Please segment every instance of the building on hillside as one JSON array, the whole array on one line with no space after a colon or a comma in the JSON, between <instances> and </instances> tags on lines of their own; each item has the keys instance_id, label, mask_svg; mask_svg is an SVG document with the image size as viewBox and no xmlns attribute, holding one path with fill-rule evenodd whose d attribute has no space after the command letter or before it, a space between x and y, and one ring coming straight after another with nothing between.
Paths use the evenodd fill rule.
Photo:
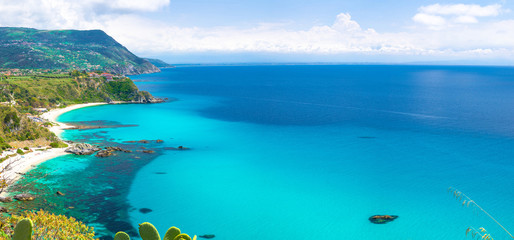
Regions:
<instances>
[{"instance_id":1,"label":"building on hillside","mask_svg":"<svg viewBox=\"0 0 514 240\"><path fill-rule=\"evenodd\" d=\"M88 72L89 77L96 78L100 77L100 75L94 72L90 72L89 74Z\"/></svg>"},{"instance_id":2,"label":"building on hillside","mask_svg":"<svg viewBox=\"0 0 514 240\"><path fill-rule=\"evenodd\" d=\"M113 75L108 73L102 73L101 76L106 78L107 81L113 81Z\"/></svg>"}]
</instances>

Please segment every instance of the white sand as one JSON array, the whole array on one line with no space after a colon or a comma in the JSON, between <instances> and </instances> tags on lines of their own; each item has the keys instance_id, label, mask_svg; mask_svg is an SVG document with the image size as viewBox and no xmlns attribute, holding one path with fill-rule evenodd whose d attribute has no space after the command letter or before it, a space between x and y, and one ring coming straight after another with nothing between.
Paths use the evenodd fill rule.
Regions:
<instances>
[{"instance_id":1,"label":"white sand","mask_svg":"<svg viewBox=\"0 0 514 240\"><path fill-rule=\"evenodd\" d=\"M93 106L102 105L107 103L87 103L85 104L78 104L66 107L66 108L53 109L41 115L42 118L46 119L51 122L57 123L60 126L54 126L49 129L49 130L53 132L59 137L61 137L62 132L66 129L68 129L72 127L70 126L56 121L57 118L62 114L76 109Z\"/></svg>"},{"instance_id":2,"label":"white sand","mask_svg":"<svg viewBox=\"0 0 514 240\"><path fill-rule=\"evenodd\" d=\"M19 155L10 158L1 163L0 164L0 172L2 172L0 179L5 179L9 185L16 182L21 176L21 175L27 172L39 164L47 160L68 154L65 152L65 148L56 148L42 151L34 151L21 156ZM57 126L52 126L49 130L55 133L60 138L63 131L71 126L56 121L59 115L69 111L81 108L105 104L107 103L89 103L85 104L80 104L69 106L65 108L53 109L48 112L44 113L41 117L59 125ZM4 191L0 196L5 196L6 192Z\"/></svg>"}]
</instances>

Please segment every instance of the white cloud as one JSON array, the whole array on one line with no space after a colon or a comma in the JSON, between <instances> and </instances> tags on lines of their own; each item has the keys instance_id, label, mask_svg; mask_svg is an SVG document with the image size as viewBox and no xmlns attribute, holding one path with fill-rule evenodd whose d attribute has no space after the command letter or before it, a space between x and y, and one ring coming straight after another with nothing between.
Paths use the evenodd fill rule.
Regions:
<instances>
[{"instance_id":1,"label":"white cloud","mask_svg":"<svg viewBox=\"0 0 514 240\"><path fill-rule=\"evenodd\" d=\"M427 25L432 26L441 26L446 25L446 20L442 17L440 16L423 13L417 13L413 18L414 21Z\"/></svg>"},{"instance_id":2,"label":"white cloud","mask_svg":"<svg viewBox=\"0 0 514 240\"><path fill-rule=\"evenodd\" d=\"M423 6L419 8L419 12L435 15L444 15L465 16L482 17L495 16L499 15L502 7L500 4L496 4L484 6L482 6L475 4L448 4L444 5L436 4L432 4L434 5Z\"/></svg>"},{"instance_id":3,"label":"white cloud","mask_svg":"<svg viewBox=\"0 0 514 240\"><path fill-rule=\"evenodd\" d=\"M474 23L478 23L478 19L476 17L472 16L459 16L454 19L454 22L459 23L467 24Z\"/></svg>"},{"instance_id":4,"label":"white cloud","mask_svg":"<svg viewBox=\"0 0 514 240\"><path fill-rule=\"evenodd\" d=\"M418 9L418 12L412 19L416 22L429 26L429 28L439 30L446 26L450 26L453 24L470 24L479 22L478 17L491 17L498 16L502 11L502 5L498 4L494 4L485 6L481 6L476 4L447 4L443 5L439 4L432 4L434 5L423 6Z\"/></svg>"},{"instance_id":5,"label":"white cloud","mask_svg":"<svg viewBox=\"0 0 514 240\"><path fill-rule=\"evenodd\" d=\"M336 16L333 23L314 26L300 30L293 30L290 23L267 23L257 24L253 27L242 28L233 26L203 28L195 27L183 27L144 17L141 11L156 11L169 5L169 0L146 0L144 4L137 0L0 0L0 26L19 26L46 29L102 29L131 50L140 55L187 53L218 52L226 53L235 52L314 54L328 56L351 54L359 54L369 56L401 56L428 57L439 56L443 58L469 58L500 57L514 59L514 20L479 22L479 18L496 16L502 12L502 7L495 5L484 6L459 4L455 5L433 5L420 7L418 13L413 17L413 21L426 25L429 29L417 27L394 32L378 32L371 28L362 27L349 13L342 13Z\"/></svg>"},{"instance_id":6,"label":"white cloud","mask_svg":"<svg viewBox=\"0 0 514 240\"><path fill-rule=\"evenodd\" d=\"M171 0L143 0L145 1L139 0L115 0L111 1L101 1L107 4L107 6L108 6L114 9L124 9L136 11L155 11L161 8L169 5L170 1Z\"/></svg>"},{"instance_id":7,"label":"white cloud","mask_svg":"<svg viewBox=\"0 0 514 240\"><path fill-rule=\"evenodd\" d=\"M348 31L352 32L361 30L360 26L356 21L352 20L350 14L346 13L342 13L338 15L337 14L336 20L332 26L332 28L337 30L340 31Z\"/></svg>"},{"instance_id":8,"label":"white cloud","mask_svg":"<svg viewBox=\"0 0 514 240\"><path fill-rule=\"evenodd\" d=\"M82 29L93 28L97 26L101 26L101 22L107 21L112 18L117 16L135 12L141 12L156 11L169 5L170 0L147 0L143 1L139 0L15 0L0 0L0 26L18 26L40 28L46 29L51 28L77 28Z\"/></svg>"}]
</instances>

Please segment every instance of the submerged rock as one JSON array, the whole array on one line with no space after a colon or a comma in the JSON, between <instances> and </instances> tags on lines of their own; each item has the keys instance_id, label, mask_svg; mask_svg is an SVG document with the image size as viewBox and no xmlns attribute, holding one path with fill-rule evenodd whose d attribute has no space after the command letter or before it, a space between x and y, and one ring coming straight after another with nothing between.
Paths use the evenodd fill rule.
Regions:
<instances>
[{"instance_id":1,"label":"submerged rock","mask_svg":"<svg viewBox=\"0 0 514 240\"><path fill-rule=\"evenodd\" d=\"M189 150L190 148L182 146L177 146L179 147L166 147L163 149L168 150Z\"/></svg>"},{"instance_id":2,"label":"submerged rock","mask_svg":"<svg viewBox=\"0 0 514 240\"><path fill-rule=\"evenodd\" d=\"M139 209L140 212L144 214L152 212L154 210L152 210L148 208L143 208Z\"/></svg>"},{"instance_id":3,"label":"submerged rock","mask_svg":"<svg viewBox=\"0 0 514 240\"><path fill-rule=\"evenodd\" d=\"M369 221L375 224L384 224L392 221L399 217L395 215L374 215L369 218Z\"/></svg>"},{"instance_id":4,"label":"submerged rock","mask_svg":"<svg viewBox=\"0 0 514 240\"><path fill-rule=\"evenodd\" d=\"M146 153L150 153L151 154L156 152L152 150L144 150L141 152Z\"/></svg>"},{"instance_id":5,"label":"submerged rock","mask_svg":"<svg viewBox=\"0 0 514 240\"><path fill-rule=\"evenodd\" d=\"M8 212L7 208L3 207L0 207L0 213L4 213Z\"/></svg>"},{"instance_id":6,"label":"submerged rock","mask_svg":"<svg viewBox=\"0 0 514 240\"><path fill-rule=\"evenodd\" d=\"M95 156L98 157L106 157L110 156L114 154L114 152L119 151L129 153L133 152L130 150L124 149L120 147L107 147L104 149L99 151Z\"/></svg>"},{"instance_id":7,"label":"submerged rock","mask_svg":"<svg viewBox=\"0 0 514 240\"><path fill-rule=\"evenodd\" d=\"M59 191L58 192L57 190L56 195L60 196L64 196L65 194Z\"/></svg>"},{"instance_id":8,"label":"submerged rock","mask_svg":"<svg viewBox=\"0 0 514 240\"><path fill-rule=\"evenodd\" d=\"M100 150L98 147L90 144L84 143L78 143L73 146L66 149L65 151L69 153L72 153L78 155L90 155Z\"/></svg>"},{"instance_id":9,"label":"submerged rock","mask_svg":"<svg viewBox=\"0 0 514 240\"><path fill-rule=\"evenodd\" d=\"M107 157L113 155L113 151L110 151L105 149L100 151L94 156L99 157Z\"/></svg>"},{"instance_id":10,"label":"submerged rock","mask_svg":"<svg viewBox=\"0 0 514 240\"><path fill-rule=\"evenodd\" d=\"M209 238L213 238L216 236L213 234L204 234L206 235L201 235L198 237L202 238L211 239Z\"/></svg>"},{"instance_id":11,"label":"submerged rock","mask_svg":"<svg viewBox=\"0 0 514 240\"><path fill-rule=\"evenodd\" d=\"M24 193L25 194L18 194L14 196L14 200L15 199L19 201L33 201L35 199L35 195L34 197L33 195Z\"/></svg>"},{"instance_id":12,"label":"submerged rock","mask_svg":"<svg viewBox=\"0 0 514 240\"><path fill-rule=\"evenodd\" d=\"M160 139L156 140L157 143L163 143L164 141Z\"/></svg>"}]
</instances>

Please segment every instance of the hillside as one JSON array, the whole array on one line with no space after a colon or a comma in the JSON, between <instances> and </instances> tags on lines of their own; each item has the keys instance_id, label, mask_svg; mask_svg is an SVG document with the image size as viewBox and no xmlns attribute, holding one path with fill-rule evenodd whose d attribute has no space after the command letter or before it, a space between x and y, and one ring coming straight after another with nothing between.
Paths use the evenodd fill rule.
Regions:
<instances>
[{"instance_id":1,"label":"hillside","mask_svg":"<svg viewBox=\"0 0 514 240\"><path fill-rule=\"evenodd\" d=\"M38 109L47 109L67 106L73 104L93 102L106 102L119 101L137 103L151 103L163 101L153 97L150 93L138 90L137 86L128 77L112 75L107 73L83 72L75 70L69 72L57 70L24 70L0 69L0 130L0 153L15 142L24 146L48 145L49 143L58 141L55 135L39 124L37 119L30 119L30 117L39 115Z\"/></svg>"},{"instance_id":2,"label":"hillside","mask_svg":"<svg viewBox=\"0 0 514 240\"><path fill-rule=\"evenodd\" d=\"M101 70L119 74L124 74L128 75L157 72L160 70L146 60L138 57L101 30L90 30L86 31L72 30L56 30L50 31L27 28L12 28L0 27L0 68L41 69L67 69L90 70Z\"/></svg>"},{"instance_id":3,"label":"hillside","mask_svg":"<svg viewBox=\"0 0 514 240\"><path fill-rule=\"evenodd\" d=\"M69 72L65 72L44 70L44 72L35 72L31 70L18 71L10 70L0 71L0 102L5 103L15 103L17 106L29 108L52 108L58 106L81 103L94 102L126 101L131 102L144 103L156 101L148 92L138 90L137 86L129 78L122 76L116 76L104 73L102 74L81 72L76 70Z\"/></svg>"}]
</instances>

